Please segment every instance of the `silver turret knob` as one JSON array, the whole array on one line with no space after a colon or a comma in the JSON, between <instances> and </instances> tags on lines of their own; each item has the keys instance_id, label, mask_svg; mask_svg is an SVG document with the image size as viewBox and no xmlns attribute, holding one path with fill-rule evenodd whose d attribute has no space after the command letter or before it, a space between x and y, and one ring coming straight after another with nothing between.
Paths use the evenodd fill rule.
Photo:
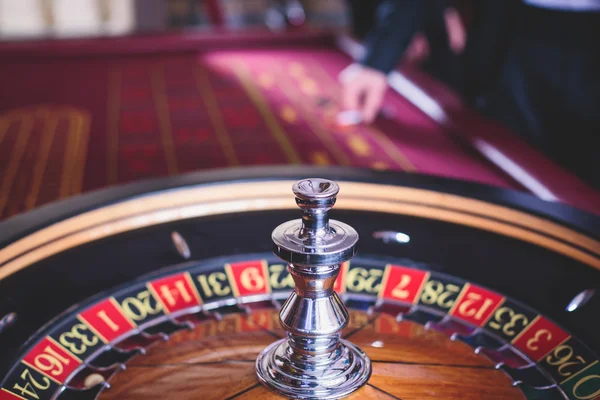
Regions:
<instances>
[{"instance_id":1,"label":"silver turret knob","mask_svg":"<svg viewBox=\"0 0 600 400\"><path fill-rule=\"evenodd\" d=\"M349 318L347 310L333 289L342 263L352 258L357 250L358 234L352 227L339 221L329 220L328 211L334 206L339 189L337 183L322 179L306 179L293 184L296 202L303 212L302 219L282 224L273 231L272 237L274 253L288 263L288 269L295 281L295 290L281 308L280 321L288 337L269 345L258 357L256 367L259 380L268 387L283 395L297 399L335 399L346 396L361 387L370 378L371 366L369 358L358 347L340 338L340 331L347 326Z\"/></svg>"}]
</instances>

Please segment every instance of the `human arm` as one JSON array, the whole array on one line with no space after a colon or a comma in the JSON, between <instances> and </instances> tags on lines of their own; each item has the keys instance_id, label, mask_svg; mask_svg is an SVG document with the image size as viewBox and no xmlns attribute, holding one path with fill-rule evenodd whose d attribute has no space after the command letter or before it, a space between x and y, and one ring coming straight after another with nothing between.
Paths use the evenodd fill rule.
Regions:
<instances>
[{"instance_id":1,"label":"human arm","mask_svg":"<svg viewBox=\"0 0 600 400\"><path fill-rule=\"evenodd\" d=\"M416 54L424 51L423 46L416 46L425 40L423 34L429 20L451 5L451 0L384 0L377 10L375 27L367 37L365 43L366 51L364 55L342 75L343 93L343 102L345 110L355 110L360 112L363 122L369 123L373 121L381 106L387 87L387 74L392 71L402 58L416 60L423 54Z\"/></svg>"}]
</instances>

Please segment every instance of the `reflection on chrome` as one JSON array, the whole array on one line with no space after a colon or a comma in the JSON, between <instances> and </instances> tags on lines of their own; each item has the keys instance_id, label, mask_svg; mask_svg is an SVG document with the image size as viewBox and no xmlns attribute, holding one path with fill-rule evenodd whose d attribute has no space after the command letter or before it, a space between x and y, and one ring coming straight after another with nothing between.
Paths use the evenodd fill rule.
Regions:
<instances>
[{"instance_id":1,"label":"reflection on chrome","mask_svg":"<svg viewBox=\"0 0 600 400\"><path fill-rule=\"evenodd\" d=\"M571 312L576 310L586 304L594 295L596 291L595 289L588 289L581 292L575 296L567 306L566 311Z\"/></svg>"},{"instance_id":2,"label":"reflection on chrome","mask_svg":"<svg viewBox=\"0 0 600 400\"><path fill-rule=\"evenodd\" d=\"M410 242L410 235L401 232L391 231L377 231L372 234L373 238L382 240L385 244L386 243L394 242L402 244L406 244Z\"/></svg>"},{"instance_id":3,"label":"reflection on chrome","mask_svg":"<svg viewBox=\"0 0 600 400\"><path fill-rule=\"evenodd\" d=\"M289 221L278 226L272 233L273 251L280 258L288 263L288 270L294 280L295 288L280 310L280 323L287 333L287 337L271 344L260 353L256 361L256 370L259 381L274 391L287 397L306 399L338 399L349 395L365 384L371 375L371 363L367 355L359 348L341 337L341 331L348 325L349 315L345 306L334 290L334 285L342 264L352 258L356 254L358 234L352 227L342 222L329 219L328 211L334 206L339 189L337 183L327 180L315 178L302 180L293 185L296 202L303 214L301 219Z\"/></svg>"},{"instance_id":4,"label":"reflection on chrome","mask_svg":"<svg viewBox=\"0 0 600 400\"><path fill-rule=\"evenodd\" d=\"M189 246L184 238L176 231L171 232L171 239L178 253L183 259L188 260L191 256L191 252Z\"/></svg>"},{"instance_id":5,"label":"reflection on chrome","mask_svg":"<svg viewBox=\"0 0 600 400\"><path fill-rule=\"evenodd\" d=\"M14 312L12 312L0 318L0 333L1 333L16 322L17 318L17 314Z\"/></svg>"}]
</instances>

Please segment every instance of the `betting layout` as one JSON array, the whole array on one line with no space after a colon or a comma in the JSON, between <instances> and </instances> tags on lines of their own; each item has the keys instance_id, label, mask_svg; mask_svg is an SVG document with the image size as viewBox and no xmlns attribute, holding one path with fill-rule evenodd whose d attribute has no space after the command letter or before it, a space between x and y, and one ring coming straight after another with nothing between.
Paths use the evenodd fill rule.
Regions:
<instances>
[{"instance_id":1,"label":"betting layout","mask_svg":"<svg viewBox=\"0 0 600 400\"><path fill-rule=\"evenodd\" d=\"M506 364L506 371L517 381L520 368L532 364L546 385L555 385L570 399L597 399L600 394L600 364L597 357L582 343L550 319L511 299L483 287L429 270L423 265L393 260L381 261L358 257L350 263L344 263L334 289L345 298L349 308L364 309L374 307L382 312L419 322L442 332L454 335L494 361ZM270 299L284 299L295 285L285 265L268 256L218 263L210 260L188 265L176 271L125 286L58 319L31 346L2 382L0 400L15 399L51 399L66 387L85 387L78 374L92 362L113 347L130 348L144 340L137 337L158 324L183 322L189 316L204 310L219 310L239 304L250 304ZM256 329L252 325L242 324L238 329ZM268 320L261 323L277 324Z\"/></svg>"}]
</instances>

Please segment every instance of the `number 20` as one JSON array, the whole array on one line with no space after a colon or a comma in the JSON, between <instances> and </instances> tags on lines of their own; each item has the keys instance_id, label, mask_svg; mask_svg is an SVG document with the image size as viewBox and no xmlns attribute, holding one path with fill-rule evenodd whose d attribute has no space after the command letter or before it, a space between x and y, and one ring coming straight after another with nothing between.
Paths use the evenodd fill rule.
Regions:
<instances>
[{"instance_id":1,"label":"number 20","mask_svg":"<svg viewBox=\"0 0 600 400\"><path fill-rule=\"evenodd\" d=\"M155 315L161 311L161 307L158 301L153 308L151 303L152 297L149 291L145 290L137 294L137 297L129 297L124 300L121 305L126 315L131 319L135 321L142 321L150 315Z\"/></svg>"}]
</instances>

